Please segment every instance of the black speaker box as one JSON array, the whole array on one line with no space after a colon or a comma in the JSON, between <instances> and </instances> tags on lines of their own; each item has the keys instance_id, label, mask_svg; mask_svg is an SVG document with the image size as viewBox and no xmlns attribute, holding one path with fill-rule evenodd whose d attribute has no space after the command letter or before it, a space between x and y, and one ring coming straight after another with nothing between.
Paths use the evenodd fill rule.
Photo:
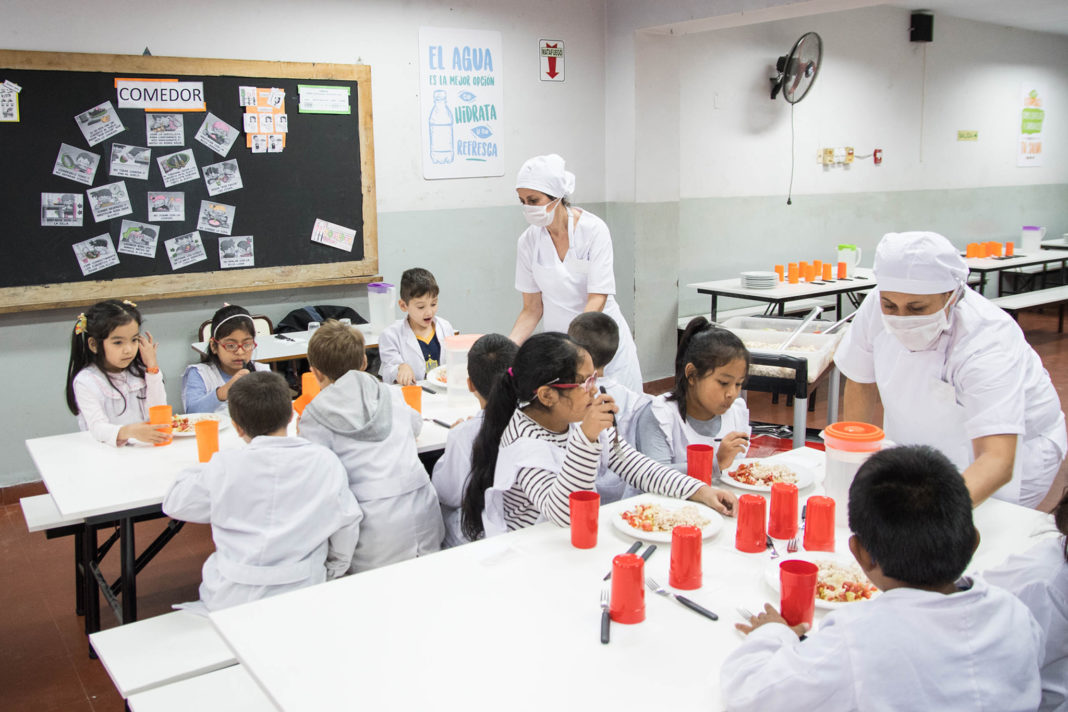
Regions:
<instances>
[{"instance_id":1,"label":"black speaker box","mask_svg":"<svg viewBox=\"0 0 1068 712\"><path fill-rule=\"evenodd\" d=\"M913 13L910 17L910 42L931 42L933 35L933 15L921 13Z\"/></svg>"}]
</instances>

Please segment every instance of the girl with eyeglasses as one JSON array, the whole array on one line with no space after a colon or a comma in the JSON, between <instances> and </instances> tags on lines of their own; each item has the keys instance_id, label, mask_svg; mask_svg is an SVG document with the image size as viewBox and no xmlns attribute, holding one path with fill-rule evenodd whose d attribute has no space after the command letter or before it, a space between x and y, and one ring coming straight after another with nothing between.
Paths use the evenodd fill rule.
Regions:
<instances>
[{"instance_id":1,"label":"girl with eyeglasses","mask_svg":"<svg viewBox=\"0 0 1068 712\"><path fill-rule=\"evenodd\" d=\"M253 352L256 346L254 323L247 310L237 305L227 305L217 311L213 316L207 354L201 356L201 363L190 365L185 369L182 379L182 395L183 407L186 413L206 413L226 409L228 393L231 385L243 376L253 371L269 371L269 366L253 362Z\"/></svg>"},{"instance_id":2,"label":"girl with eyeglasses","mask_svg":"<svg viewBox=\"0 0 1068 712\"><path fill-rule=\"evenodd\" d=\"M617 407L611 398L598 392L594 367L589 353L560 333L548 332L530 337L520 348L510 369L501 375L489 396L482 425L473 445L471 474L462 502L462 530L471 540L529 526L547 519L561 526L569 525L569 496L572 491L592 490L599 471L608 467L627 482L644 491L699 502L727 515L733 515L736 499L731 493L709 486L647 458L617 436L613 423Z\"/></svg>"}]
</instances>

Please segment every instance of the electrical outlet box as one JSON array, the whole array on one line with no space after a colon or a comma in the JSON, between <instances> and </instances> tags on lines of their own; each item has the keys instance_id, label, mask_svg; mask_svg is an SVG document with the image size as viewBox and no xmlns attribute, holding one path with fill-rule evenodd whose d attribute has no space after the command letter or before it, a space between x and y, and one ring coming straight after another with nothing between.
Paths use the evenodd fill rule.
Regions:
<instances>
[{"instance_id":1,"label":"electrical outlet box","mask_svg":"<svg viewBox=\"0 0 1068 712\"><path fill-rule=\"evenodd\" d=\"M852 164L854 161L854 148L848 145L845 149L845 164Z\"/></svg>"},{"instance_id":2,"label":"electrical outlet box","mask_svg":"<svg viewBox=\"0 0 1068 712\"><path fill-rule=\"evenodd\" d=\"M823 148L822 151L822 165L833 165L835 161L835 149L831 148Z\"/></svg>"}]
</instances>

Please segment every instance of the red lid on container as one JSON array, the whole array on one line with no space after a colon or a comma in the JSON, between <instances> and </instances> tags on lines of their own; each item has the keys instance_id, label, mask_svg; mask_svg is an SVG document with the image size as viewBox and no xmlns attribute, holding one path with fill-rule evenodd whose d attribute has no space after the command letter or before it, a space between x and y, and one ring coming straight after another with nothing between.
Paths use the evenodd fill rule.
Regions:
<instances>
[{"instance_id":1,"label":"red lid on container","mask_svg":"<svg viewBox=\"0 0 1068 712\"><path fill-rule=\"evenodd\" d=\"M885 439L885 432L877 426L867 423L851 421L843 421L828 425L825 429L825 435L844 441L855 442L875 442Z\"/></svg>"}]
</instances>

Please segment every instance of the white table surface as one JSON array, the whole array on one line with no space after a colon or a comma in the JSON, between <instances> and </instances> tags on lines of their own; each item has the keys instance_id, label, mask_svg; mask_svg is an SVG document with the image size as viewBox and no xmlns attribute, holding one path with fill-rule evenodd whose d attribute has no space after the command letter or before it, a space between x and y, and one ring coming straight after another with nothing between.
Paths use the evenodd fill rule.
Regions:
<instances>
[{"instance_id":1,"label":"white table surface","mask_svg":"<svg viewBox=\"0 0 1068 712\"><path fill-rule=\"evenodd\" d=\"M1046 249L1068 249L1068 236L1064 237L1045 240L1040 243L1041 248Z\"/></svg>"},{"instance_id":2,"label":"white table surface","mask_svg":"<svg viewBox=\"0 0 1068 712\"><path fill-rule=\"evenodd\" d=\"M603 507L597 548L582 551L570 546L569 530L547 523L413 560L211 614L211 619L247 671L281 710L295 712L350 709L429 710L462 706L466 710L722 710L718 680L720 664L739 644L737 605L756 610L778 598L762 580L769 554L744 554L733 549L735 519L726 519L723 529L703 546L704 587L684 594L721 615L717 623L704 619L675 602L646 591L646 621L636 625L611 624L611 644L599 643L599 595L613 556L624 551L633 540L614 529L612 518L626 502ZM992 500L975 511L982 541L972 566L988 567L1031 542L1030 534L1050 520L1045 514ZM646 574L667 585L670 556L669 545L663 543L646 565ZM847 551L843 536L838 537L839 551Z\"/></svg>"},{"instance_id":3,"label":"white table surface","mask_svg":"<svg viewBox=\"0 0 1068 712\"><path fill-rule=\"evenodd\" d=\"M965 262L971 271L980 272L998 271L1026 266L1052 263L1068 259L1068 257L1054 252L1044 252L1040 250L1034 253L1016 254L1010 258L989 257L985 258L965 258Z\"/></svg>"},{"instance_id":4,"label":"white table surface","mask_svg":"<svg viewBox=\"0 0 1068 712\"><path fill-rule=\"evenodd\" d=\"M266 363L274 361L306 357L308 342L313 332L304 331L284 334L289 340L283 339L278 335L256 335L257 346L253 354L254 360ZM363 334L366 348L377 348L380 332L374 332L369 324L353 325ZM199 354L206 354L208 350L207 342L202 341L191 344L191 348Z\"/></svg>"},{"instance_id":5,"label":"white table surface","mask_svg":"<svg viewBox=\"0 0 1068 712\"><path fill-rule=\"evenodd\" d=\"M198 462L195 437L176 437L169 446L157 447L139 444L118 448L97 442L87 431L26 440L26 446L60 513L65 517L83 517L120 512L160 503L178 472ZM438 418L450 423L461 417L473 416L478 408L477 401L458 406L450 405L446 394L423 392L423 429L416 441L419 453L429 452L443 448L449 431L427 419ZM220 451L245 446L231 426L220 428Z\"/></svg>"},{"instance_id":6,"label":"white table surface","mask_svg":"<svg viewBox=\"0 0 1068 712\"><path fill-rule=\"evenodd\" d=\"M858 268L854 271L855 277L850 280L832 280L822 284L815 284L802 281L796 284L781 282L771 289L754 289L742 286L740 276L721 280L692 283L686 286L708 293L714 292L720 296L733 296L776 301L782 299L786 299L838 294L844 291L875 287L875 281L872 269ZM857 279L856 276L863 277L868 279Z\"/></svg>"}]
</instances>

